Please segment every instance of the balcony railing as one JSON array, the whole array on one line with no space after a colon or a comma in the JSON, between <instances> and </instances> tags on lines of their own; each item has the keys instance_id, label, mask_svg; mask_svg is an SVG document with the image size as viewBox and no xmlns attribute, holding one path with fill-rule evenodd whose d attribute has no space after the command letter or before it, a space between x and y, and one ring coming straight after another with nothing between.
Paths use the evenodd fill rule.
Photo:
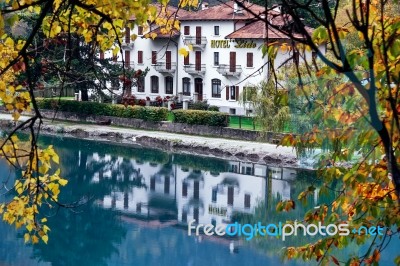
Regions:
<instances>
[{"instance_id":1,"label":"balcony railing","mask_svg":"<svg viewBox=\"0 0 400 266\"><path fill-rule=\"evenodd\" d=\"M184 69L188 74L195 75L204 76L206 69L206 65L204 64L187 64L189 65L184 65Z\"/></svg>"},{"instance_id":2,"label":"balcony railing","mask_svg":"<svg viewBox=\"0 0 400 266\"><path fill-rule=\"evenodd\" d=\"M134 46L134 42L130 42L130 43L123 42L121 45L122 49L125 50L133 50Z\"/></svg>"},{"instance_id":3,"label":"balcony railing","mask_svg":"<svg viewBox=\"0 0 400 266\"><path fill-rule=\"evenodd\" d=\"M217 72L221 74L221 75L228 76L240 76L242 72L242 68L241 65L226 65L222 64L217 67Z\"/></svg>"},{"instance_id":4,"label":"balcony railing","mask_svg":"<svg viewBox=\"0 0 400 266\"><path fill-rule=\"evenodd\" d=\"M188 45L192 45L193 48L199 48L203 50L205 47L207 43L207 38L203 36L199 37L193 36L185 36L184 39L185 44Z\"/></svg>"},{"instance_id":5,"label":"balcony railing","mask_svg":"<svg viewBox=\"0 0 400 266\"><path fill-rule=\"evenodd\" d=\"M176 62L156 62L158 63L154 65L156 71L157 71L161 73L174 73L176 70Z\"/></svg>"}]
</instances>

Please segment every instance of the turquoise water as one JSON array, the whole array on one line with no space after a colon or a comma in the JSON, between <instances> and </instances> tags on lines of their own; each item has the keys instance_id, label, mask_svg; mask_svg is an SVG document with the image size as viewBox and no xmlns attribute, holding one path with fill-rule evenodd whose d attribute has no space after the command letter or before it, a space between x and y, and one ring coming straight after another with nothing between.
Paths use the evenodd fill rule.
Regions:
<instances>
[{"instance_id":1,"label":"turquoise water","mask_svg":"<svg viewBox=\"0 0 400 266\"><path fill-rule=\"evenodd\" d=\"M42 210L49 216L50 237L49 244L27 245L23 244L23 233L1 222L0 233L2 237L0 244L0 265L204 265L284 265L280 257L280 251L286 242L255 239L246 243L244 239L212 236L188 236L187 222L194 219L200 223L225 224L235 221L269 220L274 222L284 218L274 213L275 204L278 200L291 198L314 180L311 172L279 168L258 164L199 157L185 154L170 154L160 151L122 144L118 145L66 138L44 137L41 144L46 145L53 144L60 156L62 175L70 181L61 193L61 201L65 203L78 202L87 202L78 208ZM0 165L0 176L14 175L3 161ZM306 209L299 206L292 215L300 217ZM321 199L317 197L309 204L318 204ZM289 262L285 265L299 265L299 263Z\"/></svg>"}]
</instances>

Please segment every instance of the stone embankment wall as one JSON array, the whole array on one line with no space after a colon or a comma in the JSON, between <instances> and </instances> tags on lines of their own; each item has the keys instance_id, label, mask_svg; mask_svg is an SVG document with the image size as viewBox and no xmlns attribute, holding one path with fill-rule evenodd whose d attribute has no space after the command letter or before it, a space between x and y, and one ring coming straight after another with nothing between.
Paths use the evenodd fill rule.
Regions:
<instances>
[{"instance_id":1,"label":"stone embankment wall","mask_svg":"<svg viewBox=\"0 0 400 266\"><path fill-rule=\"evenodd\" d=\"M41 112L44 118L78 122L93 123L99 124L110 120L112 125L117 126L131 127L133 128L151 130L163 131L171 133L175 133L195 135L225 138L241 140L266 142L270 143L277 144L281 138L286 134L283 133L278 133L270 132L262 133L258 131L239 129L224 127L217 127L198 125L192 125L179 123L163 122L158 122L144 121L140 119L123 118L107 116L92 116L80 115L76 113L60 112L55 113L54 111L41 110Z\"/></svg>"}]
</instances>

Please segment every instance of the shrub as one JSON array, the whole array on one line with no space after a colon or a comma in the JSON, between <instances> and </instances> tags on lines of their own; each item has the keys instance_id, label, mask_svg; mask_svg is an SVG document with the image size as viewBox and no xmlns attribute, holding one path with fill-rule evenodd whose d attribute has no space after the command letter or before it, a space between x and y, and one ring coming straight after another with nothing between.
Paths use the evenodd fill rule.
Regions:
<instances>
[{"instance_id":1,"label":"shrub","mask_svg":"<svg viewBox=\"0 0 400 266\"><path fill-rule=\"evenodd\" d=\"M228 122L227 115L228 114L212 111L190 110L174 110L173 113L175 118L174 121L176 123L183 123L201 125L215 126L219 126L226 127Z\"/></svg>"},{"instance_id":2,"label":"shrub","mask_svg":"<svg viewBox=\"0 0 400 266\"><path fill-rule=\"evenodd\" d=\"M219 112L219 107L217 106L211 105L208 107L208 111L214 111Z\"/></svg>"},{"instance_id":3,"label":"shrub","mask_svg":"<svg viewBox=\"0 0 400 266\"><path fill-rule=\"evenodd\" d=\"M115 105L93 102L84 102L65 100L43 99L37 101L39 109L56 110L66 112L70 112L74 113L79 112L79 114L88 115L96 115L111 116L127 118L132 118L143 119L143 120L156 122L161 121L167 121L168 109L166 108L145 107L141 106L131 106L125 107L122 105Z\"/></svg>"},{"instance_id":4,"label":"shrub","mask_svg":"<svg viewBox=\"0 0 400 266\"><path fill-rule=\"evenodd\" d=\"M189 109L194 110L208 110L209 106L210 105L206 102L208 101L198 101L200 102L195 102L190 104L189 107Z\"/></svg>"}]
</instances>

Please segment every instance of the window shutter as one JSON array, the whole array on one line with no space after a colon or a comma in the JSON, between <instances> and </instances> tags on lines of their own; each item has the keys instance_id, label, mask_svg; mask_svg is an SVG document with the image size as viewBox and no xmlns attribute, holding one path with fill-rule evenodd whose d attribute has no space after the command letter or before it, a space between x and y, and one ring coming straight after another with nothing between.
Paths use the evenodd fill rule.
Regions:
<instances>
[{"instance_id":1,"label":"window shutter","mask_svg":"<svg viewBox=\"0 0 400 266\"><path fill-rule=\"evenodd\" d=\"M152 64L156 64L157 62L157 52L156 51L152 51Z\"/></svg>"},{"instance_id":2,"label":"window shutter","mask_svg":"<svg viewBox=\"0 0 400 266\"><path fill-rule=\"evenodd\" d=\"M235 99L238 100L239 98L239 86L235 86Z\"/></svg>"},{"instance_id":3,"label":"window shutter","mask_svg":"<svg viewBox=\"0 0 400 266\"><path fill-rule=\"evenodd\" d=\"M247 67L253 67L253 53L247 53Z\"/></svg>"},{"instance_id":4,"label":"window shutter","mask_svg":"<svg viewBox=\"0 0 400 266\"><path fill-rule=\"evenodd\" d=\"M138 51L138 63L141 64L143 63L143 51Z\"/></svg>"},{"instance_id":5,"label":"window shutter","mask_svg":"<svg viewBox=\"0 0 400 266\"><path fill-rule=\"evenodd\" d=\"M229 100L229 86L225 86L226 94L226 100Z\"/></svg>"},{"instance_id":6,"label":"window shutter","mask_svg":"<svg viewBox=\"0 0 400 266\"><path fill-rule=\"evenodd\" d=\"M101 60L104 59L104 52L100 51L100 58Z\"/></svg>"},{"instance_id":7,"label":"window shutter","mask_svg":"<svg viewBox=\"0 0 400 266\"><path fill-rule=\"evenodd\" d=\"M184 57L184 65L189 65L189 55L188 53L186 57Z\"/></svg>"},{"instance_id":8,"label":"window shutter","mask_svg":"<svg viewBox=\"0 0 400 266\"><path fill-rule=\"evenodd\" d=\"M131 36L130 32L130 28L129 27L125 27L125 43L128 43L126 44L130 43L130 34Z\"/></svg>"},{"instance_id":9,"label":"window shutter","mask_svg":"<svg viewBox=\"0 0 400 266\"><path fill-rule=\"evenodd\" d=\"M125 65L126 67L130 67L130 51L125 51Z\"/></svg>"},{"instance_id":10,"label":"window shutter","mask_svg":"<svg viewBox=\"0 0 400 266\"><path fill-rule=\"evenodd\" d=\"M190 35L190 27L188 26L184 26L184 35Z\"/></svg>"},{"instance_id":11,"label":"window shutter","mask_svg":"<svg viewBox=\"0 0 400 266\"><path fill-rule=\"evenodd\" d=\"M138 26L138 35L143 35L143 27L142 26Z\"/></svg>"}]
</instances>

